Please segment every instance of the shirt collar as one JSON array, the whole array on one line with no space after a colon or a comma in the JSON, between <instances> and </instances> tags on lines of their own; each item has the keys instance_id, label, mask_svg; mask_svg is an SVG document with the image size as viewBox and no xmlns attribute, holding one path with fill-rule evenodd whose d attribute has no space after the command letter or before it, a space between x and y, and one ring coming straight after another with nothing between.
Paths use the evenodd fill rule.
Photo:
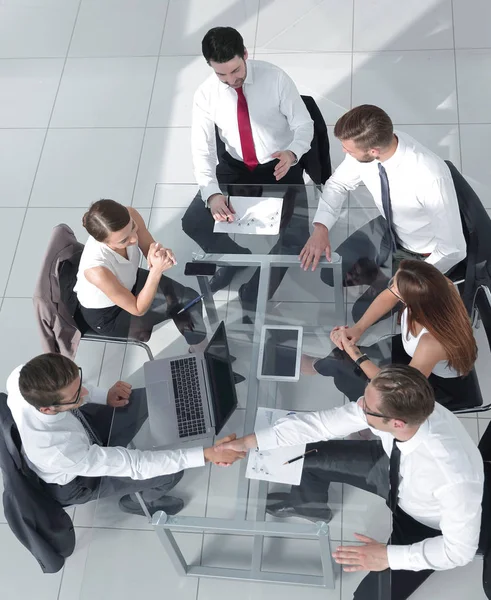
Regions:
<instances>
[{"instance_id":1,"label":"shirt collar","mask_svg":"<svg viewBox=\"0 0 491 600\"><path fill-rule=\"evenodd\" d=\"M65 412L56 413L55 415L46 414L38 410L33 406L28 403L23 397L22 400L27 405L27 409L39 420L46 423L50 423L62 420L66 416Z\"/></svg>"},{"instance_id":2,"label":"shirt collar","mask_svg":"<svg viewBox=\"0 0 491 600\"><path fill-rule=\"evenodd\" d=\"M387 160L381 163L385 169L392 169L397 168L404 158L406 151L407 146L400 133L394 132L398 140L398 144L395 153Z\"/></svg>"},{"instance_id":3,"label":"shirt collar","mask_svg":"<svg viewBox=\"0 0 491 600\"><path fill-rule=\"evenodd\" d=\"M129 257L128 248L127 251L128 255L128 259L125 258L118 253L116 252L112 249L106 244L102 242L96 242L99 243L103 250L108 252L120 263L124 264L129 262Z\"/></svg>"},{"instance_id":4,"label":"shirt collar","mask_svg":"<svg viewBox=\"0 0 491 600\"><path fill-rule=\"evenodd\" d=\"M246 60L247 72L246 77L244 83L245 84L249 85L254 83L254 65L253 61L250 61Z\"/></svg>"},{"instance_id":5,"label":"shirt collar","mask_svg":"<svg viewBox=\"0 0 491 600\"><path fill-rule=\"evenodd\" d=\"M422 442L428 437L429 433L429 423L427 419L419 428L415 435L410 439L404 442L397 442L397 446L400 450L402 455L407 455L417 449Z\"/></svg>"}]
</instances>

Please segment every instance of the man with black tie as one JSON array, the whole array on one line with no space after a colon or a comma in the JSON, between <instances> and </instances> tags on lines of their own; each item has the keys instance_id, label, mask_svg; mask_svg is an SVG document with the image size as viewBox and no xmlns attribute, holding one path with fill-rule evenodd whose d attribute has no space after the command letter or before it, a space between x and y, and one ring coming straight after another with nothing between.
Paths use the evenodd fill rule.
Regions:
<instances>
[{"instance_id":1,"label":"man with black tie","mask_svg":"<svg viewBox=\"0 0 491 600\"><path fill-rule=\"evenodd\" d=\"M381 215L354 233L335 250L343 259L344 285L369 284L371 288L354 304L353 320L358 321L373 300L387 285L387 278L379 271L392 251L394 273L403 258L427 260L445 274L466 257L466 246L455 188L449 169L443 160L405 133L394 131L392 121L382 109L371 105L360 105L342 116L335 125L334 134L341 141L346 157L326 183L314 220L314 231L300 254L303 268L314 270L323 254L330 260L331 252L329 233L337 219L348 193L364 183L371 194ZM332 286L332 269L323 269L320 275L324 282Z\"/></svg>"},{"instance_id":2,"label":"man with black tie","mask_svg":"<svg viewBox=\"0 0 491 600\"><path fill-rule=\"evenodd\" d=\"M213 234L214 221L234 220L234 210L223 194L220 185L235 184L303 184L303 170L298 161L309 150L313 135L313 122L293 82L284 71L270 63L248 59L248 53L239 32L229 27L216 27L207 32L202 42L202 53L214 72L197 90L194 97L192 127L192 150L195 174L200 190L181 220L183 229L205 252L217 253L248 254L249 250L239 245L226 234ZM218 270L211 282L212 292L226 287L240 267L225 267ZM226 150L219 156L217 152L216 130Z\"/></svg>"},{"instance_id":3,"label":"man with black tie","mask_svg":"<svg viewBox=\"0 0 491 600\"><path fill-rule=\"evenodd\" d=\"M267 512L276 517L302 517L316 521L330 521L332 513L327 504L329 484L334 481L350 484L383 497L393 514L393 531L387 544L356 534L362 545L338 547L332 556L347 571L370 571L354 593L354 600L405 600L436 570L444 570L464 565L472 561L478 546L481 522L481 504L483 493L483 462L478 449L457 417L441 405L435 403L433 391L425 376L416 369L402 364L384 367L372 380L359 400L331 410L293 415L279 421L272 427L224 445L228 449L243 451L253 448L269 450L282 446L308 444L307 450L317 450L306 455L300 486L292 486L290 493L273 493L268 495ZM378 439L357 441L340 439L368 427Z\"/></svg>"},{"instance_id":4,"label":"man with black tie","mask_svg":"<svg viewBox=\"0 0 491 600\"><path fill-rule=\"evenodd\" d=\"M183 470L203 466L207 461L223 465L234 462L244 456L234 452L217 453L210 448L196 447L177 450L142 450L126 448L148 416L145 388L133 389L130 384L119 381L108 390L95 387L83 382L82 370L70 359L60 354L48 353L36 357L12 372L7 381L8 404L20 435L23 452L29 467L39 478L47 493L65 506L84 503L98 498L120 496L119 505L121 510L130 514L145 515L134 493L139 492L150 514L162 510L171 515L177 514L185 506L182 499L167 494L181 480Z\"/></svg>"}]
</instances>

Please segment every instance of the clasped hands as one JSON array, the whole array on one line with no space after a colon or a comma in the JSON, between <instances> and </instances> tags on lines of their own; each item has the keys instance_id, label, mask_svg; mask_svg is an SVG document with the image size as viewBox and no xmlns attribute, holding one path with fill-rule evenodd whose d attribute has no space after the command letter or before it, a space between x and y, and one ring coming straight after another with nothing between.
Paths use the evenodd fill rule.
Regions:
<instances>
[{"instance_id":1,"label":"clasped hands","mask_svg":"<svg viewBox=\"0 0 491 600\"><path fill-rule=\"evenodd\" d=\"M177 263L175 256L171 249L163 247L159 242L154 242L150 244L147 256L147 260L149 269L156 269L162 273L171 268Z\"/></svg>"}]
</instances>

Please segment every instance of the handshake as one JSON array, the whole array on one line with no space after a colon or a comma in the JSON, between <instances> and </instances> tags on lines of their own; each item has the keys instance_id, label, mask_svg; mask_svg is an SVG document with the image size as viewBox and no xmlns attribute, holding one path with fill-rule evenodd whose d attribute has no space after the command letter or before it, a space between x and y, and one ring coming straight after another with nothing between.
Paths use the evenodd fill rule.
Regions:
<instances>
[{"instance_id":1,"label":"handshake","mask_svg":"<svg viewBox=\"0 0 491 600\"><path fill-rule=\"evenodd\" d=\"M253 434L237 439L236 434L232 434L216 442L214 446L204 449L205 462L211 462L219 466L223 466L227 467L239 460L244 459L249 449L257 446L256 436Z\"/></svg>"}]
</instances>

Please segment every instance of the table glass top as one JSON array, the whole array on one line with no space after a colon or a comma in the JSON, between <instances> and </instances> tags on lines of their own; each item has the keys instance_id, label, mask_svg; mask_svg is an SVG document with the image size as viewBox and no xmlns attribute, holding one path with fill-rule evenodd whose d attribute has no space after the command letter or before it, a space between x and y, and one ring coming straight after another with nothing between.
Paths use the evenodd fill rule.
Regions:
<instances>
[{"instance_id":1,"label":"table glass top","mask_svg":"<svg viewBox=\"0 0 491 600\"><path fill-rule=\"evenodd\" d=\"M199 330L204 328L200 349L204 348L223 321L236 382L237 406L219 432L217 439L235 433L239 436L252 432L258 407L299 412L330 409L363 395L365 381L355 370L352 360L329 339L333 327L353 323L353 316L369 304L366 293L375 273L386 279L392 275L390 255L381 266L376 263L382 237L373 223L379 212L348 202L330 233L333 256L331 265L324 259L315 272L302 270L298 256L310 234L319 194L315 186L227 186L233 207L234 197L254 197L282 199L279 234L271 235L232 234L233 240L248 251L247 255L206 254L180 231L159 222L161 208L153 209L149 216L149 228L156 240L173 249L178 261L178 266L164 274L178 282L169 288L183 307L186 300L208 290L193 276L184 276L186 262L213 262L223 266L242 266L230 285L208 297L202 323L193 318L195 344L199 339ZM169 494L184 499L184 507L178 516L229 520L246 519L253 522L280 522L265 512L265 496L270 492L289 492L289 486L279 483L264 483L245 478L247 459L226 468L213 465L186 470L182 479ZM156 327L148 344L160 368L144 366L148 359L144 350L132 344L107 345L100 385L112 385L117 378L127 381L136 389L145 386L145 377L168 368L168 359L179 356L188 357L188 344L171 319ZM332 483L329 493L329 505L332 511L329 533L333 546L354 541L354 532L365 533L384 542L390 530L390 516L383 499L341 483ZM231 565L247 569L250 561L252 541L248 538L212 533L177 533L176 538L187 561L203 565ZM76 509L75 525L115 528L114 535L126 539L119 531L145 531L156 538L152 564L175 577L172 565L146 517L121 512L115 497L103 498ZM136 448L150 451L162 448L168 427L163 423L168 413L156 407L154 391L150 404L141 393L131 409L115 409L108 444L113 446L130 419ZM270 568L321 574L320 558L313 540L284 540L272 538L264 544L264 557ZM373 326L360 341L360 346L370 346L378 362L390 362L390 336L394 328L394 319L388 318ZM360 255L347 271L335 251L349 236L360 229ZM175 441L165 447L182 448L214 444L213 436L187 443ZM291 379L279 380L258 378L258 365L267 371ZM296 341L301 331L301 373L296 372ZM95 543L87 551L86 564L100 560ZM267 342L262 356L261 337L264 325L285 328L263 333ZM84 582L81 598L91 598L93 582ZM171 383L162 383L167 405ZM278 566L278 553L285 554L284 564ZM341 576L339 569L335 573L337 587ZM292 523L302 523L301 519L293 517ZM224 370L219 377L227 377Z\"/></svg>"}]
</instances>

